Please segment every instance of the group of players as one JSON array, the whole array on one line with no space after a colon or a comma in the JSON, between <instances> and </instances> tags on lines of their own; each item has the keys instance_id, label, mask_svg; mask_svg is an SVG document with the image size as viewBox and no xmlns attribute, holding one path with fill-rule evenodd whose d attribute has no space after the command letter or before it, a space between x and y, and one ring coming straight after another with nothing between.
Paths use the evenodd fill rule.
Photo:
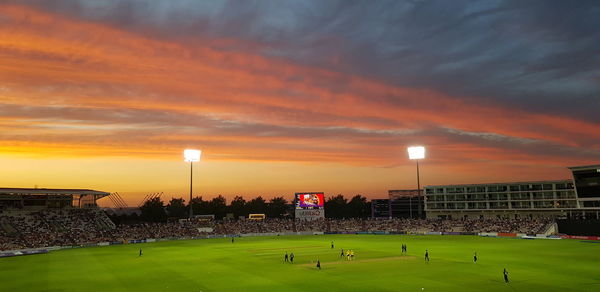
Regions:
<instances>
[{"instance_id":1,"label":"group of players","mask_svg":"<svg viewBox=\"0 0 600 292\"><path fill-rule=\"evenodd\" d=\"M344 258L344 256L345 256L347 260L353 260L354 258L354 251L352 250L348 250L344 251L344 249L341 249L340 258ZM331 249L334 249L334 243L332 240L331 245Z\"/></svg>"},{"instance_id":2,"label":"group of players","mask_svg":"<svg viewBox=\"0 0 600 292\"><path fill-rule=\"evenodd\" d=\"M354 260L354 250L347 250L341 249L340 258L344 258L344 255L347 260ZM287 250L284 256L284 262L289 262L293 264L295 256L293 252L288 254ZM505 283L509 283L508 272L505 267L503 271L503 276ZM401 251L402 255L407 255L407 245L402 243L401 247ZM428 250L425 250L424 259L426 262L430 262L429 254ZM477 263L478 259L476 251L473 255L473 263ZM321 264L318 258L316 262L316 266L320 271L321 267ZM334 249L335 246L333 241L331 241L331 249ZM139 250L139 256L143 255L142 254L142 249ZM232 244L234 241L232 237Z\"/></svg>"},{"instance_id":3,"label":"group of players","mask_svg":"<svg viewBox=\"0 0 600 292\"><path fill-rule=\"evenodd\" d=\"M293 252L292 253L288 255L288 254L287 250L284 256L284 262L289 262L293 264L293 263L295 256Z\"/></svg>"},{"instance_id":4,"label":"group of players","mask_svg":"<svg viewBox=\"0 0 600 292\"><path fill-rule=\"evenodd\" d=\"M353 260L354 258L354 251L352 250L348 250L344 251L344 249L341 249L340 258L344 258L345 255L347 260ZM509 283L508 272L505 267L503 271L503 276L505 283ZM401 248L401 254L406 256L407 252L407 245L402 243ZM430 261L429 254L428 250L425 250L424 259L427 263L428 262ZM478 262L477 252L474 252L473 257L473 262L476 263ZM320 260L317 259L317 266L316 266L319 270L321 269L321 265ZM334 243L332 240L331 245L331 249L334 249ZM287 262L287 251L285 256Z\"/></svg>"},{"instance_id":5,"label":"group of players","mask_svg":"<svg viewBox=\"0 0 600 292\"><path fill-rule=\"evenodd\" d=\"M347 260L354 260L354 250L347 250L341 249L340 258L344 258L345 256ZM295 255L292 253L288 255L287 250L284 256L284 262L289 262L293 264ZM508 271L504 267L503 274L504 282L509 284ZM402 243L401 248L401 254L406 256L407 252L407 245ZM424 259L427 263L430 261L429 254L428 250L425 250ZM476 251L473 255L473 263L477 263L478 259ZM321 270L321 263L319 259L317 259L316 264L317 269ZM331 249L334 249L334 243L335 242L331 241ZM140 248L139 252L139 256L142 256L142 249ZM234 243L234 239L232 237L231 242Z\"/></svg>"},{"instance_id":6,"label":"group of players","mask_svg":"<svg viewBox=\"0 0 600 292\"><path fill-rule=\"evenodd\" d=\"M345 256L347 260L354 260L354 250L347 250L341 249L340 258L344 258ZM284 256L284 262L289 262L293 264L295 256L293 252L288 254L287 250ZM503 270L503 276L505 283L509 283L508 272L505 267ZM407 253L407 245L402 243L401 248L401 253L406 256ZM428 250L425 250L424 258L426 262L430 262L429 254ZM477 263L478 259L476 251L473 255L473 263ZM320 271L321 267L321 264L318 258L316 262L316 266ZM140 247L139 252L139 256L141 257L143 253L142 249ZM331 249L334 249L334 243L332 240L331 245ZM234 238L232 238L230 243L234 243Z\"/></svg>"},{"instance_id":7,"label":"group of players","mask_svg":"<svg viewBox=\"0 0 600 292\"><path fill-rule=\"evenodd\" d=\"M345 255L347 260L353 260L354 258L354 251L352 250L348 250L344 251L344 249L341 249L341 251L340 258L344 258L344 254Z\"/></svg>"}]
</instances>

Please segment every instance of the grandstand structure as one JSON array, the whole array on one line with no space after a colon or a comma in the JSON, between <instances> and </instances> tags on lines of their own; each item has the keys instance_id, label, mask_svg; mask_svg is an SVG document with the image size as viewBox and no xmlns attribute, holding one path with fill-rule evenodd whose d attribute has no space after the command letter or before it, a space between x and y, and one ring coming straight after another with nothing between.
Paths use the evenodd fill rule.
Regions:
<instances>
[{"instance_id":1,"label":"grandstand structure","mask_svg":"<svg viewBox=\"0 0 600 292\"><path fill-rule=\"evenodd\" d=\"M0 188L0 210L5 209L51 209L70 207L77 208L96 207L98 200L111 194L107 192L85 189L58 189L36 188Z\"/></svg>"},{"instance_id":2,"label":"grandstand structure","mask_svg":"<svg viewBox=\"0 0 600 292\"><path fill-rule=\"evenodd\" d=\"M600 165L590 165L586 166L568 167L572 172L578 200L579 208L585 211L591 211L600 209Z\"/></svg>"},{"instance_id":3,"label":"grandstand structure","mask_svg":"<svg viewBox=\"0 0 600 292\"><path fill-rule=\"evenodd\" d=\"M600 219L600 165L569 167L572 172L574 179L520 182L473 184L443 185L425 186L425 207L427 218L455 219L460 218L504 218L547 217Z\"/></svg>"},{"instance_id":4,"label":"grandstand structure","mask_svg":"<svg viewBox=\"0 0 600 292\"><path fill-rule=\"evenodd\" d=\"M419 218L419 208L424 209L424 201L418 199L419 193L417 189L410 189L406 190L388 190L388 199L373 199L371 202L371 216L379 218Z\"/></svg>"},{"instance_id":5,"label":"grandstand structure","mask_svg":"<svg viewBox=\"0 0 600 292\"><path fill-rule=\"evenodd\" d=\"M97 200L111 195L107 192L85 189L58 189L36 188L0 188L0 250L10 250L56 246L77 246L97 241L101 237L103 232L114 229L115 225L102 210L97 207Z\"/></svg>"}]
</instances>

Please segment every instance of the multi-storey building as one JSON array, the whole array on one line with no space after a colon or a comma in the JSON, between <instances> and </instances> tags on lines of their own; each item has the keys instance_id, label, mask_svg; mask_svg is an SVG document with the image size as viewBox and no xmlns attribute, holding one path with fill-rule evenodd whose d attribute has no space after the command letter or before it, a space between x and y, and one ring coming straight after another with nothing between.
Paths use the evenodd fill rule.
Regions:
<instances>
[{"instance_id":1,"label":"multi-storey building","mask_svg":"<svg viewBox=\"0 0 600 292\"><path fill-rule=\"evenodd\" d=\"M575 180L563 180L520 182L473 184L425 186L425 207L427 218L479 218L500 217L504 218L531 217L557 217L600 218L600 165L593 165L589 166L570 167Z\"/></svg>"},{"instance_id":2,"label":"multi-storey building","mask_svg":"<svg viewBox=\"0 0 600 292\"><path fill-rule=\"evenodd\" d=\"M429 186L425 187L426 207L427 218L460 218L467 217L471 218L506 217L515 218L519 217L540 216L545 217L550 216L565 215L565 210L577 209L577 200L572 180L559 180L555 181L520 182L454 185Z\"/></svg>"}]
</instances>

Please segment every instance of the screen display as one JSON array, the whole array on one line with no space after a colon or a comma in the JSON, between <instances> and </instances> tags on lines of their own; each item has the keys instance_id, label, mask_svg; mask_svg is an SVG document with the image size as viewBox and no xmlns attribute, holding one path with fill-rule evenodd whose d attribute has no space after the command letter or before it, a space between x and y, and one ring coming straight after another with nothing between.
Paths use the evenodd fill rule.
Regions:
<instances>
[{"instance_id":1,"label":"screen display","mask_svg":"<svg viewBox=\"0 0 600 292\"><path fill-rule=\"evenodd\" d=\"M299 208L323 208L324 206L324 194L322 193L296 193L296 206Z\"/></svg>"}]
</instances>

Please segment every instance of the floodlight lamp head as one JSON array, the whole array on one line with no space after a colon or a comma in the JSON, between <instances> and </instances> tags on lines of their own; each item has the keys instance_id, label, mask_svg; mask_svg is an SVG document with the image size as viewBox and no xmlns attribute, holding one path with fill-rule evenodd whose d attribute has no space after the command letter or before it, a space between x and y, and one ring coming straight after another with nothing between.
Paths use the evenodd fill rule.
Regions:
<instances>
[{"instance_id":1,"label":"floodlight lamp head","mask_svg":"<svg viewBox=\"0 0 600 292\"><path fill-rule=\"evenodd\" d=\"M425 147L421 146L412 146L407 148L409 155L409 159L413 160L416 159L424 159L425 157Z\"/></svg>"},{"instance_id":2,"label":"floodlight lamp head","mask_svg":"<svg viewBox=\"0 0 600 292\"><path fill-rule=\"evenodd\" d=\"M200 161L201 151L199 150L188 149L184 150L184 160L187 162L196 162Z\"/></svg>"}]
</instances>

